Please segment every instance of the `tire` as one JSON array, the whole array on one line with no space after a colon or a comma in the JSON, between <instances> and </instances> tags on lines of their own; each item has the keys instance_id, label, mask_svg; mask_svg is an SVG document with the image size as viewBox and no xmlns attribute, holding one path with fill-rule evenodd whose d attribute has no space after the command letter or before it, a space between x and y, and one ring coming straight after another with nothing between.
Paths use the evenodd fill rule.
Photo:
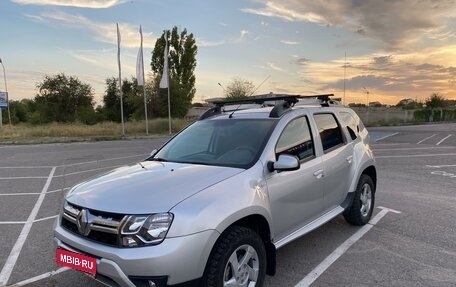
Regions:
<instances>
[{"instance_id":1,"label":"tire","mask_svg":"<svg viewBox=\"0 0 456 287\"><path fill-rule=\"evenodd\" d=\"M262 287L265 278L266 266L266 253L263 241L257 233L250 229L244 227L234 226L227 229L221 236L215 244L207 263L205 273L202 280L202 286L208 287L239 286L249 286ZM256 285L248 285L254 283Z\"/></svg>"},{"instance_id":2,"label":"tire","mask_svg":"<svg viewBox=\"0 0 456 287\"><path fill-rule=\"evenodd\" d=\"M369 222L373 212L375 200L375 188L372 179L367 175L364 174L360 177L351 206L345 210L344 215L346 221L350 224L360 226L364 225Z\"/></svg>"}]
</instances>

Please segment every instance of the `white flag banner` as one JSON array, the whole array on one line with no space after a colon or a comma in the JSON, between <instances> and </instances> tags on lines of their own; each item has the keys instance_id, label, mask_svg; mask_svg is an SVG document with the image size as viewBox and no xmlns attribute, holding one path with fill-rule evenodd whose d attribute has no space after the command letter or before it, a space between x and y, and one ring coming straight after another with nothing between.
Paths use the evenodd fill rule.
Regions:
<instances>
[{"instance_id":1,"label":"white flag banner","mask_svg":"<svg viewBox=\"0 0 456 287\"><path fill-rule=\"evenodd\" d=\"M116 23L117 31L117 37L118 47L120 47L121 38L120 34L119 27L118 23Z\"/></svg>"},{"instance_id":2,"label":"white flag banner","mask_svg":"<svg viewBox=\"0 0 456 287\"><path fill-rule=\"evenodd\" d=\"M143 40L142 31L141 26L139 31L141 39L140 46L137 57L136 68L136 77L138 86L144 86L144 70L143 51Z\"/></svg>"},{"instance_id":3,"label":"white flag banner","mask_svg":"<svg viewBox=\"0 0 456 287\"><path fill-rule=\"evenodd\" d=\"M168 76L169 71L168 70L168 45L167 38L167 34L166 32L165 38L165 42L166 42L165 46L164 55L164 64L162 77L159 86L161 88L167 88L169 87Z\"/></svg>"}]
</instances>

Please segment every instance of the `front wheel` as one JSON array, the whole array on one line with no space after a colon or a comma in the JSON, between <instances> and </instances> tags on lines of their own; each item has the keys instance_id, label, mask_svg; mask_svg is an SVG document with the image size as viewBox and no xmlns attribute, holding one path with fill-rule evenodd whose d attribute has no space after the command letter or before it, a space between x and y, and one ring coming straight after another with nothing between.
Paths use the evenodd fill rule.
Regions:
<instances>
[{"instance_id":1,"label":"front wheel","mask_svg":"<svg viewBox=\"0 0 456 287\"><path fill-rule=\"evenodd\" d=\"M221 236L215 245L208 261L203 281L203 286L208 287L261 287L264 281L266 268L266 253L263 241L253 230L244 227L234 226L226 230Z\"/></svg>"},{"instance_id":2,"label":"front wheel","mask_svg":"<svg viewBox=\"0 0 456 287\"><path fill-rule=\"evenodd\" d=\"M353 201L350 207L344 212L344 216L347 222L351 224L360 226L364 225L369 222L372 215L374 206L375 198L375 190L373 182L371 178L367 175L363 174L360 179L358 183L357 188L355 192Z\"/></svg>"}]
</instances>

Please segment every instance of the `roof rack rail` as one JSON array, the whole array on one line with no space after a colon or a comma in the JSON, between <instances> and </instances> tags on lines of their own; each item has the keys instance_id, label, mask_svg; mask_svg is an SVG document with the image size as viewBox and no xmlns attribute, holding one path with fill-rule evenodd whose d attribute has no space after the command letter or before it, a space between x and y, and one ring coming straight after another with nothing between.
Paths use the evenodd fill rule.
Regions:
<instances>
[{"instance_id":1,"label":"roof rack rail","mask_svg":"<svg viewBox=\"0 0 456 287\"><path fill-rule=\"evenodd\" d=\"M279 117L285 112L290 109L301 99L305 99L314 98L320 100L322 106L329 106L331 96L334 96L334 94L306 95L273 94L267 94L252 96L244 99L232 100L220 99L208 100L208 102L213 104L214 107L205 112L198 120L202 120L213 116L222 113L222 107L230 105L255 104L264 105L268 102L276 102L273 109L270 114L270 117Z\"/></svg>"}]
</instances>

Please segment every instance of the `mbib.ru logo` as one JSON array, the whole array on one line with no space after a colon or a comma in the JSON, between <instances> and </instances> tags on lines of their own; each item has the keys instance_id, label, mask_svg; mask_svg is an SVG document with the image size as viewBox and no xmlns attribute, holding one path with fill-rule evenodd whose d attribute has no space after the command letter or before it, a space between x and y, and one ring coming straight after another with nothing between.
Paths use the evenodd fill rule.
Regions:
<instances>
[{"instance_id":1,"label":"mbib.ru logo","mask_svg":"<svg viewBox=\"0 0 456 287\"><path fill-rule=\"evenodd\" d=\"M96 258L76 253L59 248L58 248L56 252L56 260L57 264L63 266L91 274L96 274Z\"/></svg>"}]
</instances>

